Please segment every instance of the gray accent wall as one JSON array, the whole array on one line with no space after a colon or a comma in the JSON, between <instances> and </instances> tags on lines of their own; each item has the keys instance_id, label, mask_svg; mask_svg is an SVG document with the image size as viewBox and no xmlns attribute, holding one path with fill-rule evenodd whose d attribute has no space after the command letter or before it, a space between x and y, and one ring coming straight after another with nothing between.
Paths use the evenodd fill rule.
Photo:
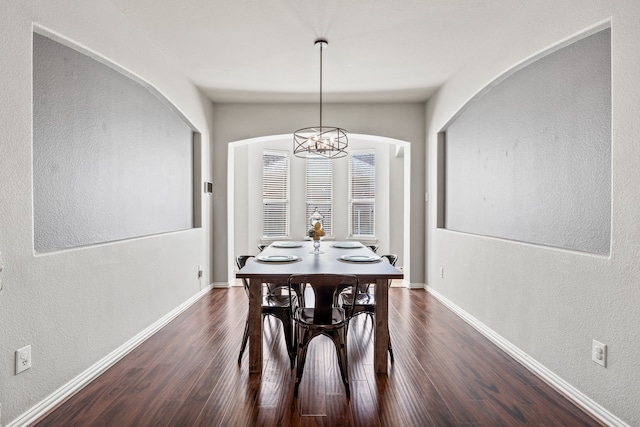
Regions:
<instances>
[{"instance_id":1,"label":"gray accent wall","mask_svg":"<svg viewBox=\"0 0 640 427\"><path fill-rule=\"evenodd\" d=\"M446 128L445 157L445 229L601 254L609 253L611 236L611 29L606 29L557 50L520 68L506 77L500 78L472 100Z\"/></svg>"},{"instance_id":2,"label":"gray accent wall","mask_svg":"<svg viewBox=\"0 0 640 427\"><path fill-rule=\"evenodd\" d=\"M223 103L214 105L212 151L216 153L212 158L212 171L216 187L212 209L214 230L218 230L214 243L214 252L219 253L213 260L215 274L225 273L223 277L213 277L216 282L227 281L235 265L233 259L238 252L229 249L227 238L233 238L233 230L229 233L225 232L233 219L228 219L228 215L242 215L234 220L249 214L227 212L228 182L228 143L253 138L290 133L300 127L300 123L314 123L317 119L317 104L291 104L275 103L267 104ZM414 286L423 286L425 282L425 201L425 134L424 105L414 103L394 104L371 103L367 104L328 104L324 110L325 120L347 129L350 134L372 135L410 142L411 148L409 158L411 171L409 204L411 233L409 242L403 242L403 246L410 245L410 249L402 252L410 254L410 259L404 259L402 266L414 265L404 279ZM235 179L242 180L240 172L236 171ZM390 224L389 232L398 232ZM395 240L391 244L397 245L399 241ZM404 215L408 211L403 207ZM397 215L396 211L389 214ZM386 250L381 246L380 251Z\"/></svg>"},{"instance_id":3,"label":"gray accent wall","mask_svg":"<svg viewBox=\"0 0 640 427\"><path fill-rule=\"evenodd\" d=\"M39 34L33 34L33 147L34 242L37 253L192 228L194 223L193 198L193 129L177 112L168 105L168 101L147 87L101 62Z\"/></svg>"}]
</instances>

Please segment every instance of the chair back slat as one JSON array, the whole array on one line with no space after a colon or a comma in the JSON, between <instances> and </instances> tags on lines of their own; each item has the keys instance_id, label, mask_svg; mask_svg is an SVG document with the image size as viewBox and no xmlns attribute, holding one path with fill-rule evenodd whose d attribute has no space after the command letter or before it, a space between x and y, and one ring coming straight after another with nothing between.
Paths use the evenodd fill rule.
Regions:
<instances>
[{"instance_id":1,"label":"chair back slat","mask_svg":"<svg viewBox=\"0 0 640 427\"><path fill-rule=\"evenodd\" d=\"M395 266L398 256L395 254L384 254L386 255L381 255L381 257L387 258L387 259L392 266Z\"/></svg>"},{"instance_id":2,"label":"chair back slat","mask_svg":"<svg viewBox=\"0 0 640 427\"><path fill-rule=\"evenodd\" d=\"M315 302L314 309L314 324L332 324L332 319L333 297L337 290L337 286L340 282L332 283L329 281L320 283L316 281L311 283L311 286L314 293Z\"/></svg>"}]
</instances>

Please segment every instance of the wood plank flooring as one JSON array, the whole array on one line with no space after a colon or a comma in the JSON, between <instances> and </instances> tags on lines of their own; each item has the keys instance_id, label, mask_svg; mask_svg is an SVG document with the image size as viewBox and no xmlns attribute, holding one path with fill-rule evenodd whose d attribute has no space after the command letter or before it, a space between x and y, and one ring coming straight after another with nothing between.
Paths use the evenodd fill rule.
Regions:
<instances>
[{"instance_id":1,"label":"wood plank flooring","mask_svg":"<svg viewBox=\"0 0 640 427\"><path fill-rule=\"evenodd\" d=\"M373 368L372 321L365 316L358 316L350 325L348 341L351 399L345 397L334 348L329 338L317 337L310 346L298 399L293 398L295 371L290 369L280 321L270 317L264 320L264 370L261 376L248 374L248 350L239 366L237 360L247 309L246 296L242 288L213 290L106 372L37 423L38 427L53 426L417 426L602 426L508 356L423 290L390 288L390 333L396 358L387 375L375 375Z\"/></svg>"}]
</instances>

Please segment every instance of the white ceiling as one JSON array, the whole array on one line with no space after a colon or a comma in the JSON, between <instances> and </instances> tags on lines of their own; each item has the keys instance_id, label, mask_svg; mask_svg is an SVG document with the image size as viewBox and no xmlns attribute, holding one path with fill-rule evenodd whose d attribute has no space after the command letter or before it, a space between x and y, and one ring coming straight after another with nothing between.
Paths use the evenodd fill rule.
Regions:
<instances>
[{"instance_id":1,"label":"white ceiling","mask_svg":"<svg viewBox=\"0 0 640 427\"><path fill-rule=\"evenodd\" d=\"M319 89L319 49L313 46L316 38L326 38L330 44L323 52L323 92L325 102L412 102L425 101L433 91L470 60L476 50L522 3L516 0L111 0L130 20L146 34L171 61L215 102L317 102Z\"/></svg>"}]
</instances>

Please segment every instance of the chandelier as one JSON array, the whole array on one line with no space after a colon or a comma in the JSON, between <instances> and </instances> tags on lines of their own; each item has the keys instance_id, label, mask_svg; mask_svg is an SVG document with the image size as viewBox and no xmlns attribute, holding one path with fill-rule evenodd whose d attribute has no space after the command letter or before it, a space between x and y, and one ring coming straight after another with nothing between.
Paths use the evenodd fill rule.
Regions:
<instances>
[{"instance_id":1,"label":"chandelier","mask_svg":"<svg viewBox=\"0 0 640 427\"><path fill-rule=\"evenodd\" d=\"M348 145L347 131L341 128L336 127L324 126L322 120L323 116L322 103L322 50L328 46L327 40L323 39L317 39L314 45L320 48L320 92L319 115L320 115L319 126L309 127L300 129L294 132L294 155L298 157L317 157L319 156L332 159L343 157L347 155L346 149Z\"/></svg>"}]
</instances>

